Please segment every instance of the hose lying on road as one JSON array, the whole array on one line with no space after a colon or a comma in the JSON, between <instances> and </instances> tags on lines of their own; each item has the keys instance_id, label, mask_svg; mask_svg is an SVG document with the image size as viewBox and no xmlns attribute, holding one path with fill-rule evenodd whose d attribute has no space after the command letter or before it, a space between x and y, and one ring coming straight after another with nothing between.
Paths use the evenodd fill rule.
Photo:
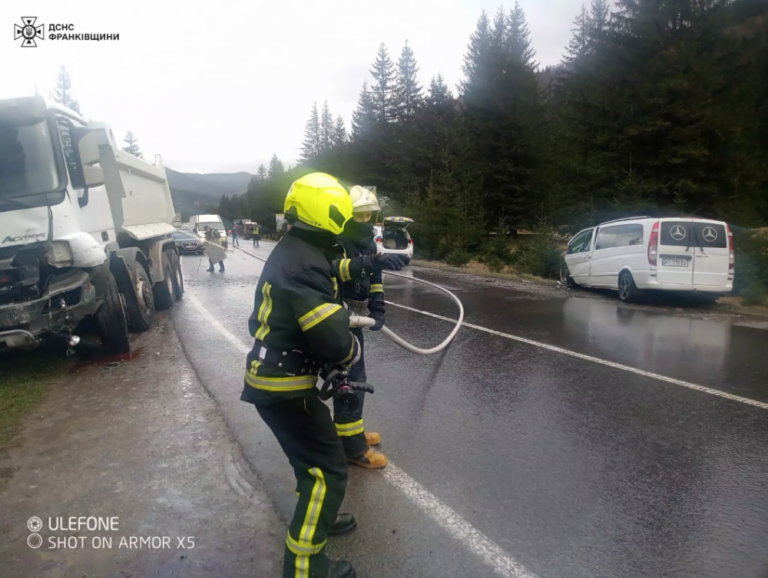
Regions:
<instances>
[{"instance_id":1,"label":"hose lying on road","mask_svg":"<svg viewBox=\"0 0 768 578\"><path fill-rule=\"evenodd\" d=\"M419 348L409 343L397 335L385 326L381 328L382 333L398 345L411 352L422 355L428 355L440 352L446 348L454 338L460 329L464 316L464 310L461 302L456 295L444 287L428 281L388 271L383 271L387 274L416 282L428 286L435 288L447 294L457 305L459 309L459 316L455 326L448 336L443 342L436 346L428 349ZM357 316L350 317L350 326L355 327L370 327L375 324L375 320L369 317ZM265 259L244 250L239 249L250 256L265 262Z\"/></svg>"}]
</instances>

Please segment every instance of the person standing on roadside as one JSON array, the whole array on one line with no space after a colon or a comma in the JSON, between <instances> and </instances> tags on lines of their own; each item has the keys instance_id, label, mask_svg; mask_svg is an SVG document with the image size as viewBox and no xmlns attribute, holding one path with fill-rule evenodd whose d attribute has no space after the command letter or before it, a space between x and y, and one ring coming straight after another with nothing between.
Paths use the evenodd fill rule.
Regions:
<instances>
[{"instance_id":1,"label":"person standing on roadside","mask_svg":"<svg viewBox=\"0 0 768 578\"><path fill-rule=\"evenodd\" d=\"M312 173L293 182L285 201L285 215L294 226L270 253L256 287L253 311L248 322L249 332L254 338L253 346L247 357L241 400L252 404L275 436L294 470L298 499L285 541L283 578L356 578L355 570L348 561L332 561L325 552L327 537L350 533L357 525L352 514L339 514L347 483L347 466L343 448L328 407L319 399L318 374L330 367L355 365L360 356L360 343L350 331L350 312L343 306L333 262L337 255L337 238L354 211L347 190L333 177L322 173Z\"/></svg>"},{"instance_id":2,"label":"person standing on roadside","mask_svg":"<svg viewBox=\"0 0 768 578\"><path fill-rule=\"evenodd\" d=\"M253 227L253 246L258 248L259 247L260 235L260 225L256 222Z\"/></svg>"},{"instance_id":3,"label":"person standing on roadside","mask_svg":"<svg viewBox=\"0 0 768 578\"><path fill-rule=\"evenodd\" d=\"M239 247L238 234L237 224L231 230L233 242L233 247Z\"/></svg>"}]
</instances>

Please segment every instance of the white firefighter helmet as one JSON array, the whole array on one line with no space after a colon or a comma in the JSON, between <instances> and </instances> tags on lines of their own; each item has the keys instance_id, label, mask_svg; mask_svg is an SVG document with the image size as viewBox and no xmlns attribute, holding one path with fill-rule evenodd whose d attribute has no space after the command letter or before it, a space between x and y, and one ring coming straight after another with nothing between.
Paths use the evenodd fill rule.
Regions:
<instances>
[{"instance_id":1,"label":"white firefighter helmet","mask_svg":"<svg viewBox=\"0 0 768 578\"><path fill-rule=\"evenodd\" d=\"M350 196L355 214L356 213L363 212L375 212L381 210L376 195L368 189L358 185L354 185L350 190Z\"/></svg>"}]
</instances>

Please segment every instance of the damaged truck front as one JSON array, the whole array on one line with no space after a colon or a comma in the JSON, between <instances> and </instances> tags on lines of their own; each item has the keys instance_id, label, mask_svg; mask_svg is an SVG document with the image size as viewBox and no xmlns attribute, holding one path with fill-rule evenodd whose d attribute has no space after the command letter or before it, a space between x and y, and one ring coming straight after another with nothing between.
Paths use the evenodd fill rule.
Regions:
<instances>
[{"instance_id":1,"label":"damaged truck front","mask_svg":"<svg viewBox=\"0 0 768 578\"><path fill-rule=\"evenodd\" d=\"M114 354L130 351L129 329L146 331L153 322L155 307L170 307L183 291L179 260L170 234L174 212L164 170L159 158L154 166L118 151L111 131L107 126L86 123L79 115L63 107L48 104L40 97L0 100L0 350L36 346L43 337L59 337L73 346L80 340L76 333L85 321L97 332L105 348Z\"/></svg>"}]
</instances>

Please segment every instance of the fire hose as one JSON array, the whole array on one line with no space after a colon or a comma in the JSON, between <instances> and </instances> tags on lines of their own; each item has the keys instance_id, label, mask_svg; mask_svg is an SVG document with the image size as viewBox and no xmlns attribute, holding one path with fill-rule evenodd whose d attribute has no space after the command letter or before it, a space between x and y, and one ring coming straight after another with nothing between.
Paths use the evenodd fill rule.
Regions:
<instances>
[{"instance_id":1,"label":"fire hose","mask_svg":"<svg viewBox=\"0 0 768 578\"><path fill-rule=\"evenodd\" d=\"M459 315L456 324L445 340L436 346L428 349L419 348L409 343L397 335L386 326L382 327L381 332L396 344L413 353L424 355L428 355L440 352L446 348L454 338L460 329L464 316L464 311L462 303L454 293L443 287L425 280L412 277L390 271L384 271L386 274L410 280L439 290L446 294L457 304L459 311ZM350 327L371 327L375 324L375 320L369 317L354 315L350 317ZM266 259L240 249L245 253L266 263Z\"/></svg>"}]
</instances>

